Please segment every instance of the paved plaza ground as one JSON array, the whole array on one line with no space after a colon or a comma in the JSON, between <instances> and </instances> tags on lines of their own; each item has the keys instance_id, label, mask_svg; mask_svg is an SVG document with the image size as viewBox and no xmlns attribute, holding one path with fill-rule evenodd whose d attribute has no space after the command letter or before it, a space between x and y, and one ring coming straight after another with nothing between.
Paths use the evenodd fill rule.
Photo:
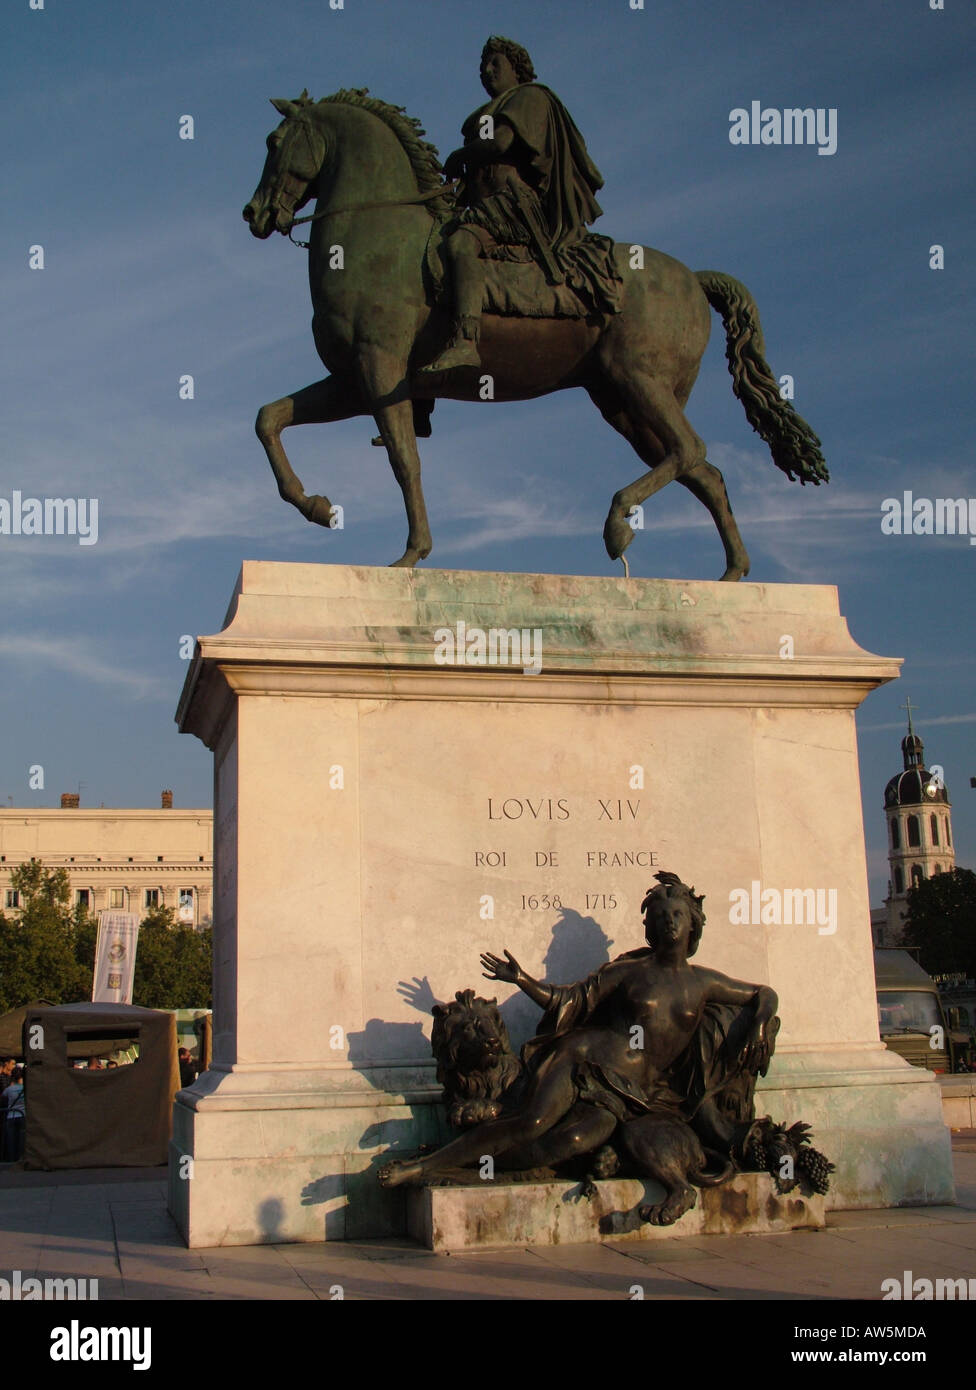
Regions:
<instances>
[{"instance_id":1,"label":"paved plaza ground","mask_svg":"<svg viewBox=\"0 0 976 1390\"><path fill-rule=\"evenodd\" d=\"M958 1205L830 1214L827 1230L776 1235L699 1237L643 1243L618 1242L434 1256L406 1241L369 1241L335 1244L294 1244L186 1250L166 1210L164 1170L33 1173L0 1168L0 1276L98 1278L98 1300L188 1299L359 1300L618 1300L639 1297L664 1300L880 1299L882 1281L910 1270L915 1278L976 1279L976 1132L953 1136Z\"/></svg>"}]
</instances>

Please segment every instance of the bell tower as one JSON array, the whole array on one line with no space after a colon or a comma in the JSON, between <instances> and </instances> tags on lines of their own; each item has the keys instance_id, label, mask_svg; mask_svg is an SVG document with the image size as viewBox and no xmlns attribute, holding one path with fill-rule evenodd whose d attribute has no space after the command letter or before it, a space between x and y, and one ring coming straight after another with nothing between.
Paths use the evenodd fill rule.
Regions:
<instances>
[{"instance_id":1,"label":"bell tower","mask_svg":"<svg viewBox=\"0 0 976 1390\"><path fill-rule=\"evenodd\" d=\"M901 742L904 770L889 780L883 794L887 828L889 871L888 894L885 901L886 917L881 946L899 945L907 913L907 892L913 883L953 869L955 864L951 825L951 805L941 768L930 771L925 768L923 743L913 728L911 699L906 701L908 732Z\"/></svg>"}]
</instances>

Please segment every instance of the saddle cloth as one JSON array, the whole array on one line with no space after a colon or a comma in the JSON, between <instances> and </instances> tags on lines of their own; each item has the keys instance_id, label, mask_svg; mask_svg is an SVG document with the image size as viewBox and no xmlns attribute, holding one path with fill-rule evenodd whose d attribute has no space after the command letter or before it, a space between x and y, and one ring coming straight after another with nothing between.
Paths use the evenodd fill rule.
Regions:
<instances>
[{"instance_id":1,"label":"saddle cloth","mask_svg":"<svg viewBox=\"0 0 976 1390\"><path fill-rule=\"evenodd\" d=\"M594 318L593 310L587 306L568 284L549 284L541 266L533 258L526 247L499 247L496 253L479 261L486 281L482 312L506 316L541 318ZM448 298L449 288L442 252L443 223L435 223L428 240L425 261L433 302L442 306Z\"/></svg>"}]
</instances>

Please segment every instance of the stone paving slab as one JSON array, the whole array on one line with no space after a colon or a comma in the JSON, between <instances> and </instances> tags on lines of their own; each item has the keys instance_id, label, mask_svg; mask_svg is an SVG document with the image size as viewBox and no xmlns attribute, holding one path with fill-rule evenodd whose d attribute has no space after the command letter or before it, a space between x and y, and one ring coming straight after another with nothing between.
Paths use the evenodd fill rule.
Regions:
<instances>
[{"instance_id":1,"label":"stone paving slab","mask_svg":"<svg viewBox=\"0 0 976 1390\"><path fill-rule=\"evenodd\" d=\"M153 1182L126 1174L91 1173L86 1182L60 1183L65 1174L19 1175L59 1180L16 1188L8 1170L0 1187L0 1278L19 1268L24 1276L98 1278L100 1299L330 1301L339 1285L344 1299L355 1301L526 1300L608 1301L630 1299L636 1285L650 1301L881 1299L881 1281L911 1269L915 1278L971 1278L976 1276L976 1153L953 1147L959 1205L829 1213L827 1230L746 1236L701 1236L658 1243L613 1242L438 1254L397 1239L328 1244L311 1243L187 1251L165 1207L165 1186L153 1171Z\"/></svg>"},{"instance_id":2,"label":"stone paving slab","mask_svg":"<svg viewBox=\"0 0 976 1390\"><path fill-rule=\"evenodd\" d=\"M154 1186L165 1195L168 1179L166 1166L147 1168L120 1168L33 1170L25 1169L22 1164L2 1164L0 1168L0 1189L14 1189L18 1191L73 1187L90 1187L106 1184L115 1186L123 1182L128 1188L137 1185Z\"/></svg>"}]
</instances>

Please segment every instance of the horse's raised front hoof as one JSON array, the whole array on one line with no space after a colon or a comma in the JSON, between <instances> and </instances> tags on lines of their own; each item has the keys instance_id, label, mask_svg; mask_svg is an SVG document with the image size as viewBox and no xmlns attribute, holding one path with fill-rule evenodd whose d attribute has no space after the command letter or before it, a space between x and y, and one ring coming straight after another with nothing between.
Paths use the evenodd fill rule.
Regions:
<instances>
[{"instance_id":1,"label":"horse's raised front hoof","mask_svg":"<svg viewBox=\"0 0 976 1390\"><path fill-rule=\"evenodd\" d=\"M611 510L605 523L603 534L605 546L609 556L612 560L621 559L624 551L634 539L634 533L633 529L621 513Z\"/></svg>"},{"instance_id":2,"label":"horse's raised front hoof","mask_svg":"<svg viewBox=\"0 0 976 1390\"><path fill-rule=\"evenodd\" d=\"M306 498L300 509L302 513L309 521L329 529L334 529L334 509L328 498L318 495L311 495Z\"/></svg>"},{"instance_id":3,"label":"horse's raised front hoof","mask_svg":"<svg viewBox=\"0 0 976 1390\"><path fill-rule=\"evenodd\" d=\"M416 1161L412 1162L393 1160L379 1167L377 1175L380 1184L385 1187L390 1187L419 1182L423 1176L423 1165Z\"/></svg>"}]
</instances>

